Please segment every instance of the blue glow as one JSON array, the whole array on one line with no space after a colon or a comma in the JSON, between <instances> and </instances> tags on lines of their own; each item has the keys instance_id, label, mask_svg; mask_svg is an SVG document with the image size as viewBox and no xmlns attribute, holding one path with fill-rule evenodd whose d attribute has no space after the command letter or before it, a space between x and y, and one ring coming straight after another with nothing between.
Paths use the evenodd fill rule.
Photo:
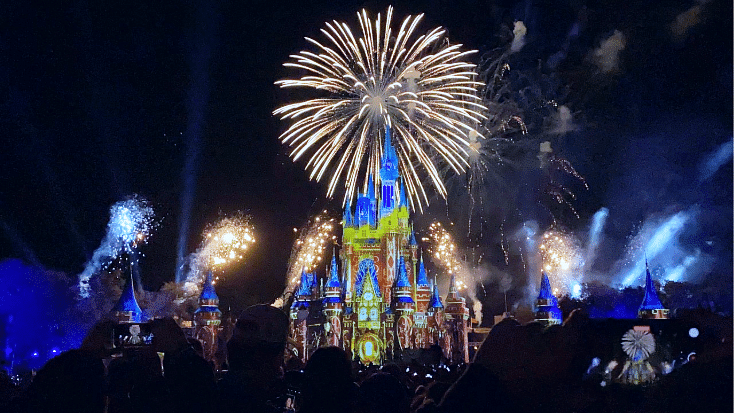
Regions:
<instances>
[{"instance_id":1,"label":"blue glow","mask_svg":"<svg viewBox=\"0 0 735 413\"><path fill-rule=\"evenodd\" d=\"M684 227L689 218L687 212L679 212L669 218L657 228L652 237L648 240L635 265L631 271L626 275L623 281L623 286L629 286L645 273L645 263L646 255L650 262L666 248L670 246Z\"/></svg>"},{"instance_id":2,"label":"blue glow","mask_svg":"<svg viewBox=\"0 0 735 413\"><path fill-rule=\"evenodd\" d=\"M32 354L32 357L37 358L35 357L39 357L39 355L38 351L34 351Z\"/></svg>"},{"instance_id":3,"label":"blue glow","mask_svg":"<svg viewBox=\"0 0 735 413\"><path fill-rule=\"evenodd\" d=\"M582 287L579 283L575 283L572 288L571 293L572 298L578 299L581 298L582 288Z\"/></svg>"},{"instance_id":4,"label":"blue glow","mask_svg":"<svg viewBox=\"0 0 735 413\"><path fill-rule=\"evenodd\" d=\"M691 338L697 338L699 335L699 330L695 327L693 327L689 329L688 333Z\"/></svg>"},{"instance_id":5,"label":"blue glow","mask_svg":"<svg viewBox=\"0 0 735 413\"><path fill-rule=\"evenodd\" d=\"M710 178L724 165L732 159L733 155L733 139L720 145L703 163L700 167L700 174L699 181L702 182Z\"/></svg>"},{"instance_id":6,"label":"blue glow","mask_svg":"<svg viewBox=\"0 0 735 413\"><path fill-rule=\"evenodd\" d=\"M590 230L585 261L588 268L592 266L598 246L599 246L602 232L607 218L609 214L609 210L603 207L594 214Z\"/></svg>"}]
</instances>

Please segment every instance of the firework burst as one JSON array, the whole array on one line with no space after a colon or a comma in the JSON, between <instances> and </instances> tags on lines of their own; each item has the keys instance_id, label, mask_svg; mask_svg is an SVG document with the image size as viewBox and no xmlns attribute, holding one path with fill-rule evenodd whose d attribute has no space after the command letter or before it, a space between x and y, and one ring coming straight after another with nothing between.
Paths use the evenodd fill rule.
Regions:
<instances>
[{"instance_id":1,"label":"firework burst","mask_svg":"<svg viewBox=\"0 0 735 413\"><path fill-rule=\"evenodd\" d=\"M450 45L445 39L445 30L440 27L418 36L417 27L424 15L408 16L396 32L391 26L393 10L390 6L384 20L380 14L372 21L365 10L357 14L362 35L355 36L347 24L334 21L321 30L325 40L306 39L317 51L299 51L285 66L306 72L301 78L276 81L281 88L300 87L319 91L321 97L284 105L273 113L293 123L279 138L291 147L291 155L295 160L310 155L306 168L311 170L310 178L319 180L329 171L328 195L332 196L343 178L346 186L345 200L355 198L360 178L365 183L369 175L378 176L386 127L393 131L392 140L399 158L399 169L406 182L408 197L412 206L421 208L428 200L420 174L425 172L440 195L446 198L446 190L435 161L442 161L458 173L465 169L468 150L468 136L485 117L486 110L476 90L483 84L476 80L475 65L464 60L472 51L461 51L461 45ZM360 172L366 163L368 171Z\"/></svg>"},{"instance_id":2,"label":"firework burst","mask_svg":"<svg viewBox=\"0 0 735 413\"><path fill-rule=\"evenodd\" d=\"M208 268L215 271L217 278L226 266L243 259L245 253L255 242L254 229L251 223L251 217L239 211L232 215L220 218L217 222L207 225L202 235L202 243L200 249L192 256L191 271L186 281L200 284L203 279L203 275Z\"/></svg>"},{"instance_id":3,"label":"firework burst","mask_svg":"<svg viewBox=\"0 0 735 413\"><path fill-rule=\"evenodd\" d=\"M552 229L545 232L539 243L539 250L542 260L543 269L550 277L553 281L553 292L556 296L567 294L575 296L581 292L581 287L579 281L584 264L584 255L579 242L574 236L557 229Z\"/></svg>"},{"instance_id":4,"label":"firework burst","mask_svg":"<svg viewBox=\"0 0 735 413\"><path fill-rule=\"evenodd\" d=\"M157 225L154 219L155 215L153 210L148 201L138 195L134 195L125 200L115 203L110 209L110 218L108 222L106 235L100 246L94 251L92 259L85 264L85 269L79 276L80 297L88 297L90 293L89 279L106 265L120 258L122 254L127 254L129 259L135 260L135 251L138 246L146 242Z\"/></svg>"}]
</instances>

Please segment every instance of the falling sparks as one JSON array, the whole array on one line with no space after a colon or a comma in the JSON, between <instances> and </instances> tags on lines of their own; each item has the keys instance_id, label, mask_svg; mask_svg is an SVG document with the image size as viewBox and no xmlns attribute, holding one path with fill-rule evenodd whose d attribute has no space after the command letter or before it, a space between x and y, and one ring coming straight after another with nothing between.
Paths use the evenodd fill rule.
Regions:
<instances>
[{"instance_id":1,"label":"falling sparks","mask_svg":"<svg viewBox=\"0 0 735 413\"><path fill-rule=\"evenodd\" d=\"M216 267L223 266L236 261L243 259L243 254L255 241L253 233L253 229L250 223L250 218L238 212L236 215L229 217L224 217L214 224L207 227L204 232L203 250L203 255L210 264Z\"/></svg>"},{"instance_id":2,"label":"falling sparks","mask_svg":"<svg viewBox=\"0 0 735 413\"><path fill-rule=\"evenodd\" d=\"M226 266L242 260L246 252L255 242L254 229L251 223L251 217L239 211L229 216L224 216L214 223L208 225L202 235L203 239L199 250L191 256L190 273L187 277L186 283L191 285L191 288L198 288L202 281L207 270L213 270L217 280Z\"/></svg>"},{"instance_id":3,"label":"falling sparks","mask_svg":"<svg viewBox=\"0 0 735 413\"><path fill-rule=\"evenodd\" d=\"M313 271L326 262L324 258L330 246L335 244L337 240L334 230L336 225L336 219L329 216L329 212L325 210L313 217L305 226L300 229L294 228L294 233L300 234L294 243L291 254L287 276L287 286L282 295L277 301L276 305L285 303L288 299L287 295L291 294L296 287L300 279L300 275L302 270L309 272Z\"/></svg>"},{"instance_id":4,"label":"falling sparks","mask_svg":"<svg viewBox=\"0 0 735 413\"><path fill-rule=\"evenodd\" d=\"M110 218L108 222L106 235L100 246L94 251L92 259L85 264L85 269L79 276L80 297L88 297L91 291L89 279L105 265L118 258L125 253L133 257L129 259L135 259L135 251L138 246L145 243L157 225L154 219L155 215L153 210L148 201L136 194L127 199L116 203L110 209Z\"/></svg>"},{"instance_id":5,"label":"falling sparks","mask_svg":"<svg viewBox=\"0 0 735 413\"><path fill-rule=\"evenodd\" d=\"M459 174L467 167L468 136L485 117L486 110L476 90L483 84L476 80L475 65L464 60L472 51L461 51L461 45L451 45L445 39L445 31L441 26L419 36L416 29L424 15L408 16L396 32L391 26L393 10L390 6L384 20L380 13L373 22L365 10L357 14L362 34L355 37L347 24L335 21L326 23L326 27L321 30L324 40L306 39L317 51L299 51L284 66L306 72L301 78L276 81L281 88L300 87L319 91L319 97L284 105L273 113L293 123L279 138L291 147L290 155L296 160L304 156L310 156L306 166L312 179L320 180L326 173L329 177L328 196L334 195L338 183L344 180L346 188L345 200L356 197L359 179L366 183L369 175L377 176L386 128L393 129L392 139L399 158L399 169L406 182L408 198L414 208L428 203L428 197L422 185L424 171L439 194L446 198L446 189L435 162L442 161ZM359 171L367 162L367 171Z\"/></svg>"},{"instance_id":6,"label":"falling sparks","mask_svg":"<svg viewBox=\"0 0 735 413\"><path fill-rule=\"evenodd\" d=\"M542 258L543 270L549 275L552 286L552 292L557 296L568 294L574 296L581 292L579 284L579 280L581 277L581 271L584 266L584 256L578 240L572 235L564 232L558 229L552 229L546 231L540 241L539 246L539 252Z\"/></svg>"},{"instance_id":7,"label":"falling sparks","mask_svg":"<svg viewBox=\"0 0 735 413\"><path fill-rule=\"evenodd\" d=\"M429 242L429 251L433 259L441 264L449 273L456 275L456 286L459 291L468 289L468 284L463 275L467 272L463 271L457 248L451 235L442 225L440 222L433 222L429 228L429 236L421 240Z\"/></svg>"}]
</instances>

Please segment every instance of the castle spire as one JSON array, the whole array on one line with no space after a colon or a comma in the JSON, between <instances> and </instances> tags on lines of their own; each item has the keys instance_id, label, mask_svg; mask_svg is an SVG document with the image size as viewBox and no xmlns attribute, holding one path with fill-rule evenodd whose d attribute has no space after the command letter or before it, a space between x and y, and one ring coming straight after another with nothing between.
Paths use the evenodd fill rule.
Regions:
<instances>
[{"instance_id":1,"label":"castle spire","mask_svg":"<svg viewBox=\"0 0 735 413\"><path fill-rule=\"evenodd\" d=\"M638 318L668 318L668 309L665 309L659 298L654 284L653 283L651 274L649 270L648 263L646 257L646 277L645 292L643 300L639 308L638 313Z\"/></svg>"},{"instance_id":2,"label":"castle spire","mask_svg":"<svg viewBox=\"0 0 735 413\"><path fill-rule=\"evenodd\" d=\"M542 272L542 279L538 297L536 300L534 319L539 322L545 325L561 324L562 320L562 313L558 306L557 298L553 295L548 276L545 272Z\"/></svg>"},{"instance_id":3,"label":"castle spire","mask_svg":"<svg viewBox=\"0 0 735 413\"><path fill-rule=\"evenodd\" d=\"M423 261L422 255L420 255L419 260L419 265L417 281L416 282L417 286L425 286L429 285L429 283L427 279L426 270Z\"/></svg>"},{"instance_id":4,"label":"castle spire","mask_svg":"<svg viewBox=\"0 0 735 413\"><path fill-rule=\"evenodd\" d=\"M447 301L454 300L452 299L456 300L458 293L456 285L456 278L454 274L452 273L450 278L449 291L448 295L447 296Z\"/></svg>"},{"instance_id":5,"label":"castle spire","mask_svg":"<svg viewBox=\"0 0 735 413\"><path fill-rule=\"evenodd\" d=\"M142 311L136 300L134 289L132 271L130 277L127 279L121 295L117 303L113 309L113 313L118 322L142 322Z\"/></svg>"},{"instance_id":6,"label":"castle spire","mask_svg":"<svg viewBox=\"0 0 735 413\"><path fill-rule=\"evenodd\" d=\"M402 178L401 182L400 191L399 207L408 207L405 186Z\"/></svg>"},{"instance_id":7,"label":"castle spire","mask_svg":"<svg viewBox=\"0 0 735 413\"><path fill-rule=\"evenodd\" d=\"M353 224L351 209L350 199L347 199L346 202L344 209L343 216L343 226L344 228L351 227Z\"/></svg>"},{"instance_id":8,"label":"castle spire","mask_svg":"<svg viewBox=\"0 0 735 413\"><path fill-rule=\"evenodd\" d=\"M396 288L402 288L406 287L410 289L411 285L407 274L405 260L403 256L400 256L398 267L398 276L396 282Z\"/></svg>"},{"instance_id":9,"label":"castle spire","mask_svg":"<svg viewBox=\"0 0 735 413\"><path fill-rule=\"evenodd\" d=\"M442 308L444 307L439 294L437 282L433 282L432 285L433 287L432 296L429 307L432 308Z\"/></svg>"},{"instance_id":10,"label":"castle spire","mask_svg":"<svg viewBox=\"0 0 735 413\"><path fill-rule=\"evenodd\" d=\"M332 259L331 264L330 275L328 281L326 285L327 288L341 288L341 284L339 279L337 262L336 257L337 255L335 250Z\"/></svg>"},{"instance_id":11,"label":"castle spire","mask_svg":"<svg viewBox=\"0 0 735 413\"><path fill-rule=\"evenodd\" d=\"M214 285L213 274L211 270L209 270L203 286L202 291L200 295L200 300L208 300L217 301L216 305L218 304L219 300L215 290Z\"/></svg>"},{"instance_id":12,"label":"castle spire","mask_svg":"<svg viewBox=\"0 0 735 413\"><path fill-rule=\"evenodd\" d=\"M305 267L302 267L302 271L301 275L300 284L298 289L295 296L306 296L311 295L311 274L307 274Z\"/></svg>"}]
</instances>

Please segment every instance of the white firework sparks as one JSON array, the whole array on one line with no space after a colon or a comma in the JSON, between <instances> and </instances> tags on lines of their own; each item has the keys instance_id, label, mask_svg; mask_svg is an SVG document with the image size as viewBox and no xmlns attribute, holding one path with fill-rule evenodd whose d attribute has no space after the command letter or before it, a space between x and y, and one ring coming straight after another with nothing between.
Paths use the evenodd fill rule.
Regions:
<instances>
[{"instance_id":1,"label":"white firework sparks","mask_svg":"<svg viewBox=\"0 0 735 413\"><path fill-rule=\"evenodd\" d=\"M652 334L647 331L641 330L632 330L632 329L625 333L622 339L622 348L631 360L635 362L642 362L655 352L655 341Z\"/></svg>"},{"instance_id":2,"label":"white firework sparks","mask_svg":"<svg viewBox=\"0 0 735 413\"><path fill-rule=\"evenodd\" d=\"M300 78L281 80L275 83L281 87L303 87L321 92L320 97L284 105L273 113L293 122L279 138L291 147L290 155L296 160L304 156L310 156L305 168L310 169L310 178L319 180L326 174L331 175L327 195L332 196L343 178L346 186L345 200L355 198L361 177L365 187L369 175L378 176L386 127L393 131L392 141L399 157L399 168L406 183L409 201L420 209L428 200L420 175L425 172L440 195L446 198L446 190L435 160L440 160L459 173L467 167L468 136L485 118L486 109L476 91L482 86L474 71L475 65L464 60L472 51L462 51L460 44L452 45L445 41L445 30L439 27L417 36L417 27L423 16L407 16L396 33L391 26L393 9L389 7L384 21L380 13L373 22L364 9L358 14L362 37L356 37L347 24L334 21L321 30L325 41L306 38L317 50L300 52L284 65L307 72ZM368 170L360 173L366 161Z\"/></svg>"},{"instance_id":3,"label":"white firework sparks","mask_svg":"<svg viewBox=\"0 0 735 413\"><path fill-rule=\"evenodd\" d=\"M79 276L79 283L80 295L85 298L90 295L91 289L89 282L92 276L112 260L117 258L124 253L132 255L131 260L136 259L134 255L136 247L140 244L145 243L153 230L157 225L154 219L155 214L148 201L138 195L134 195L125 200L115 203L110 209L110 218L108 222L106 235L100 246L94 252L92 258L85 265L85 269Z\"/></svg>"}]
</instances>

